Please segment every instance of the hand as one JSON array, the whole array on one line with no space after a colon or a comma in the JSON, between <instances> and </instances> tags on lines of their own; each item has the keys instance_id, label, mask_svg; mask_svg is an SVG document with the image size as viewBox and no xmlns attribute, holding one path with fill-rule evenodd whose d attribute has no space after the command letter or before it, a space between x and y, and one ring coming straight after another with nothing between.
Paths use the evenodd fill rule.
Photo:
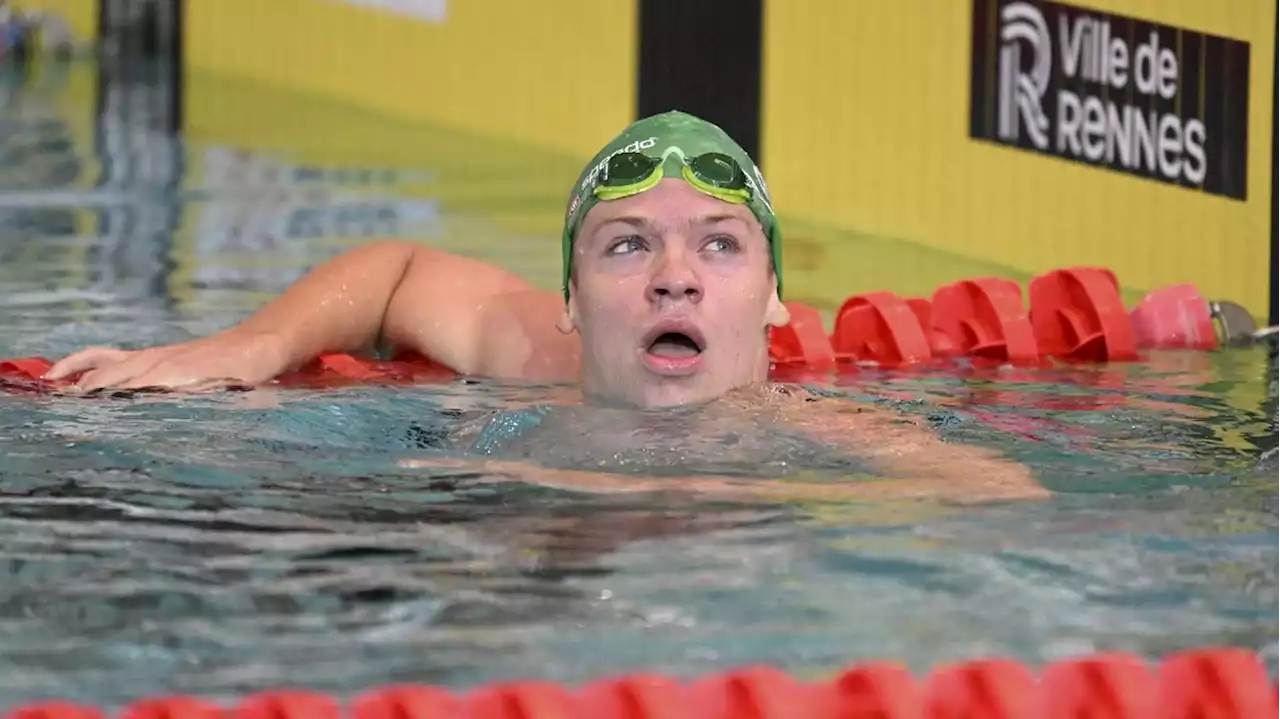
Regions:
<instances>
[{"instance_id":1,"label":"hand","mask_svg":"<svg viewBox=\"0 0 1280 719\"><path fill-rule=\"evenodd\" d=\"M91 347L75 353L54 364L44 377L54 381L80 375L73 388L85 392L101 389L136 389L151 388L201 390L234 385L258 385L271 379L286 369L285 353L278 338L272 335L239 333L234 330L188 342L133 351L105 347Z\"/></svg>"}]
</instances>

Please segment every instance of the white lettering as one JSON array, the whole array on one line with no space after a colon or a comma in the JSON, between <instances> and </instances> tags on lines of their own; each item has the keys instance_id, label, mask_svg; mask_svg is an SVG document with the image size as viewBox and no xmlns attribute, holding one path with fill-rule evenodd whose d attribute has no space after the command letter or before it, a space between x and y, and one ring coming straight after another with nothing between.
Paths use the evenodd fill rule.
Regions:
<instances>
[{"instance_id":1,"label":"white lettering","mask_svg":"<svg viewBox=\"0 0 1280 719\"><path fill-rule=\"evenodd\" d=\"M1177 90L1177 84L1178 68L1177 59L1172 50L1163 47L1160 52L1158 90L1161 97L1165 99L1173 98Z\"/></svg>"},{"instance_id":2,"label":"white lettering","mask_svg":"<svg viewBox=\"0 0 1280 719\"><path fill-rule=\"evenodd\" d=\"M1082 31L1080 52L1081 56L1081 77L1086 80L1095 80L1097 75L1096 62L1096 55L1094 48L1096 41L1097 24L1092 18L1081 18Z\"/></svg>"},{"instance_id":3,"label":"white lettering","mask_svg":"<svg viewBox=\"0 0 1280 719\"><path fill-rule=\"evenodd\" d=\"M1083 102L1084 116L1084 126L1082 142L1084 149L1084 156L1090 160L1095 161L1101 160L1105 153L1106 112L1101 100L1095 96L1087 96Z\"/></svg>"},{"instance_id":4,"label":"white lettering","mask_svg":"<svg viewBox=\"0 0 1280 719\"><path fill-rule=\"evenodd\" d=\"M1182 129L1180 119L1173 114L1165 114L1160 118L1158 131L1159 149L1158 153L1160 170L1167 178L1176 179L1181 172Z\"/></svg>"},{"instance_id":5,"label":"white lettering","mask_svg":"<svg viewBox=\"0 0 1280 719\"><path fill-rule=\"evenodd\" d=\"M1077 155L1081 153L1079 132L1080 128L1081 107L1079 98L1074 93L1060 89L1058 97L1057 148L1059 152L1063 152L1068 144L1070 148L1070 154Z\"/></svg>"},{"instance_id":6,"label":"white lettering","mask_svg":"<svg viewBox=\"0 0 1280 719\"><path fill-rule=\"evenodd\" d=\"M1135 65L1134 74L1136 86L1140 92L1150 95L1158 94L1165 99L1170 99L1176 94L1178 69L1177 59L1172 50L1160 47L1158 35L1154 29L1149 36L1149 41L1140 45L1135 55Z\"/></svg>"},{"instance_id":7,"label":"white lettering","mask_svg":"<svg viewBox=\"0 0 1280 719\"><path fill-rule=\"evenodd\" d=\"M1207 164L1204 144L1207 129L1199 119L1184 120L1174 114L1160 114L1131 105L1123 105L1092 95L1081 96L1068 90L1059 90L1055 150L1063 155L1114 164L1127 169L1139 169L1174 180L1182 176L1192 183L1201 184L1205 178Z\"/></svg>"},{"instance_id":8,"label":"white lettering","mask_svg":"<svg viewBox=\"0 0 1280 719\"><path fill-rule=\"evenodd\" d=\"M1144 44L1140 44L1135 55L1135 64L1134 71L1135 85L1139 92L1146 94L1152 94L1155 87L1155 51L1152 44ZM1153 30L1150 37L1153 44L1158 38Z\"/></svg>"},{"instance_id":9,"label":"white lettering","mask_svg":"<svg viewBox=\"0 0 1280 719\"><path fill-rule=\"evenodd\" d=\"M1151 98L1174 99L1179 91L1180 60L1175 47L1162 47L1159 31L1152 30L1138 42L1130 43L1127 31L1113 31L1109 20L1081 13L1071 19L1064 13L1057 14L1057 48L1047 47L1049 36L1040 10L1023 10L1015 19L1021 26L1008 19L1003 29L1002 68L1000 106L1002 114L1001 139L1019 142L1018 125L1004 116L1020 111L1022 127L1036 146L1047 149L1048 132L1052 132L1053 151L1066 156L1103 163L1168 179L1202 185L1207 174L1207 130L1202 119L1151 109ZM1056 116L1052 130L1043 112L1050 109L1042 90L1049 82L1040 82L1017 61L1027 49L1034 53L1036 69L1055 54L1060 60L1055 69L1061 84L1073 88L1056 91ZM1035 33L1028 18L1040 17L1041 32ZM1125 90L1132 84L1135 92L1111 93L1107 90ZM1040 112L1040 123L1030 122Z\"/></svg>"},{"instance_id":10,"label":"white lettering","mask_svg":"<svg viewBox=\"0 0 1280 719\"><path fill-rule=\"evenodd\" d=\"M644 140L633 142L624 147L614 151L600 161L584 179L580 186L580 190L584 190L592 185L603 171L607 168L609 160L616 155L626 152L636 152L646 149L651 149L657 145L657 137L651 137Z\"/></svg>"},{"instance_id":11,"label":"white lettering","mask_svg":"<svg viewBox=\"0 0 1280 719\"><path fill-rule=\"evenodd\" d=\"M1154 172L1156 163L1155 154L1155 135L1153 131L1156 124L1156 116L1154 112L1147 114L1141 113L1139 109L1131 107L1131 117L1133 122L1135 153L1142 155L1140 164L1150 172Z\"/></svg>"},{"instance_id":12,"label":"white lettering","mask_svg":"<svg viewBox=\"0 0 1280 719\"><path fill-rule=\"evenodd\" d=\"M1084 28L1087 17L1082 16L1076 19L1073 27L1068 25L1066 16L1059 16L1059 37L1063 71L1068 78L1076 78L1079 68Z\"/></svg>"},{"instance_id":13,"label":"white lettering","mask_svg":"<svg viewBox=\"0 0 1280 719\"><path fill-rule=\"evenodd\" d=\"M1207 129L1199 119L1191 119L1186 125L1184 132L1185 150L1190 159L1183 164L1184 178L1196 185L1201 185L1205 179L1207 168L1206 158L1203 145Z\"/></svg>"},{"instance_id":14,"label":"white lettering","mask_svg":"<svg viewBox=\"0 0 1280 719\"><path fill-rule=\"evenodd\" d=\"M1058 49L1063 74L1068 78L1077 78L1122 89L1130 82L1130 50L1123 37L1113 36L1110 23L1083 14L1072 21L1060 14L1058 30ZM1149 35L1147 41L1138 45L1134 56L1133 75L1138 92L1170 99L1176 94L1179 68L1177 56L1172 49L1160 46L1158 33L1153 30Z\"/></svg>"},{"instance_id":15,"label":"white lettering","mask_svg":"<svg viewBox=\"0 0 1280 719\"><path fill-rule=\"evenodd\" d=\"M1107 103L1106 159L1108 163L1114 162L1118 150L1121 165L1125 167L1131 167L1132 158L1131 119L1133 115L1132 106L1125 106L1122 111L1116 103Z\"/></svg>"},{"instance_id":16,"label":"white lettering","mask_svg":"<svg viewBox=\"0 0 1280 719\"><path fill-rule=\"evenodd\" d=\"M1099 31L1095 36L1093 45L1097 59L1096 64L1098 72L1094 79L1098 82L1104 83L1108 82L1110 71L1109 67L1110 23L1105 21L1098 24Z\"/></svg>"},{"instance_id":17,"label":"white lettering","mask_svg":"<svg viewBox=\"0 0 1280 719\"><path fill-rule=\"evenodd\" d=\"M1122 39L1114 38L1111 43L1110 66L1110 84L1117 89L1125 88L1128 80L1128 49Z\"/></svg>"}]
</instances>

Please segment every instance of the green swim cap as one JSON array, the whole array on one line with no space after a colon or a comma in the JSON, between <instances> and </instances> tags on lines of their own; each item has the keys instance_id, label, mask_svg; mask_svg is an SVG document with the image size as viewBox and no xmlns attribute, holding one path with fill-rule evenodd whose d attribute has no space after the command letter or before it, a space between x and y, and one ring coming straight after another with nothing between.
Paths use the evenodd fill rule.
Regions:
<instances>
[{"instance_id":1,"label":"green swim cap","mask_svg":"<svg viewBox=\"0 0 1280 719\"><path fill-rule=\"evenodd\" d=\"M745 150L717 125L683 112L671 111L638 120L626 128L597 153L580 175L570 194L563 233L563 291L568 300L574 238L587 212L601 200L594 191L607 177L611 159L624 153L639 153L653 163L661 163L661 175L665 177L684 178L697 188L728 201L749 199L745 203L759 221L770 244L774 268L781 294L781 231L773 209L767 186L758 167ZM741 170L737 175L746 188L739 190L702 181L710 174L694 171L703 166L722 174L728 169L722 158L709 161L695 160L708 153L718 153L731 159ZM654 180L660 180L654 167Z\"/></svg>"}]
</instances>

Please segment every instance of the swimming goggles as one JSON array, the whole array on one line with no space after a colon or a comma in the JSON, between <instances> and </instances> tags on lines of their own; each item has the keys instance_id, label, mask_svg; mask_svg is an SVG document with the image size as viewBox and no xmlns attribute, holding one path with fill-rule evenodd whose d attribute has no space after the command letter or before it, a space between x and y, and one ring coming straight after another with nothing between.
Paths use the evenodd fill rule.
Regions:
<instances>
[{"instance_id":1,"label":"swimming goggles","mask_svg":"<svg viewBox=\"0 0 1280 719\"><path fill-rule=\"evenodd\" d=\"M678 153L682 162L681 176L698 190L724 201L736 204L749 204L752 198L752 188L744 169L730 156L717 152L710 152L687 159L675 148L659 157L653 157L637 152L623 152L609 157L592 192L599 200L614 200L638 194L656 186L664 176L664 165L669 154Z\"/></svg>"}]
</instances>

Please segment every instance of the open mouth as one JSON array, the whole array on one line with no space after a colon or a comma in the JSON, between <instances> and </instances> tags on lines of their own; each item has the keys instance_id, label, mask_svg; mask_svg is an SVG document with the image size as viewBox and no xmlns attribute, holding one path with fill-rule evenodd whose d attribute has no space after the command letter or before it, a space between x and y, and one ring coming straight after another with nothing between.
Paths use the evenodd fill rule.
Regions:
<instances>
[{"instance_id":1,"label":"open mouth","mask_svg":"<svg viewBox=\"0 0 1280 719\"><path fill-rule=\"evenodd\" d=\"M649 344L647 351L654 356L671 359L685 359L694 357L700 354L703 350L701 343L696 339L685 333L672 331L660 334Z\"/></svg>"}]
</instances>

